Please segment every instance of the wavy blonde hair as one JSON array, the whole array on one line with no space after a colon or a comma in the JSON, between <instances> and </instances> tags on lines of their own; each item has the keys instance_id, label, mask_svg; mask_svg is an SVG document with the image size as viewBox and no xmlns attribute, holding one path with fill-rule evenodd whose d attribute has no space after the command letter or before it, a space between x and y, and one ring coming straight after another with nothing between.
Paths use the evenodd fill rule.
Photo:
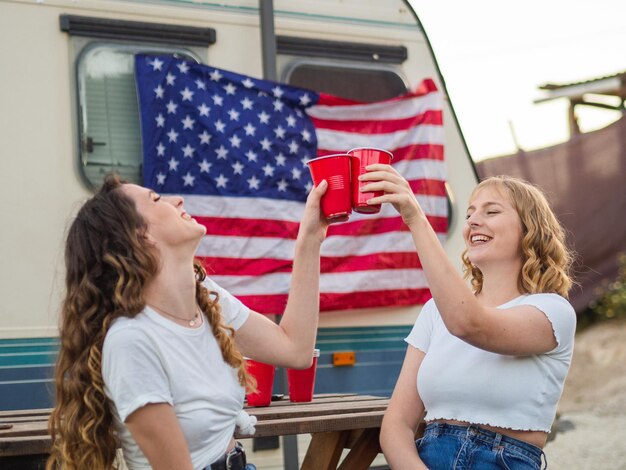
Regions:
<instances>
[{"instance_id":1,"label":"wavy blonde hair","mask_svg":"<svg viewBox=\"0 0 626 470\"><path fill-rule=\"evenodd\" d=\"M523 264L518 280L518 287L521 293L556 293L566 298L573 283L570 273L573 257L572 253L566 246L565 231L556 217L543 193L536 187L529 183L520 179L507 176L498 176L485 179L473 190L470 199L486 187L495 188L507 197L515 209L521 221L522 229L522 250ZM469 278L476 293L480 293L483 286L483 275L479 268L473 265L468 258L466 249L462 256L465 279Z\"/></svg>"},{"instance_id":2,"label":"wavy blonde hair","mask_svg":"<svg viewBox=\"0 0 626 470\"><path fill-rule=\"evenodd\" d=\"M65 247L66 291L60 314L60 347L55 370L56 403L49 420L49 430L52 437L52 446L46 469L82 470L86 469L95 470L116 468L116 450L118 445L113 426L112 404L105 394L101 369L102 363L102 349L105 337L114 320L120 316L134 317L145 308L144 287L159 271L159 260L144 236L147 229L146 223L137 211L133 201L118 189L125 183L111 174L106 179L101 189L82 206L70 227ZM207 274L200 263L194 261L196 280L196 300L206 317L219 344L224 360L238 371L239 382L245 386L247 379L243 357L234 345L234 330L222 323L217 293L211 293L201 284Z\"/></svg>"}]
</instances>

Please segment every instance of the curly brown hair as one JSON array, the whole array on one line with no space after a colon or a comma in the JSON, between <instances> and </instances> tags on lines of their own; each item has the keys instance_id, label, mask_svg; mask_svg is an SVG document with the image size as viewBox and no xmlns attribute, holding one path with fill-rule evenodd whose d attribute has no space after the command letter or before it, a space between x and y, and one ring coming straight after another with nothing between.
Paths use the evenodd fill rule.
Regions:
<instances>
[{"instance_id":1,"label":"curly brown hair","mask_svg":"<svg viewBox=\"0 0 626 470\"><path fill-rule=\"evenodd\" d=\"M497 176L485 179L473 190L470 200L485 187L493 187L505 194L515 209L521 221L523 235L521 244L522 248L523 264L518 280L518 287L521 293L556 293L566 298L573 283L570 273L574 256L566 245L565 232L541 190L529 183L520 179L508 176ZM462 253L462 257L465 279L470 278L475 292L480 293L483 286L483 275L479 268L471 263L467 256L467 250Z\"/></svg>"},{"instance_id":2,"label":"curly brown hair","mask_svg":"<svg viewBox=\"0 0 626 470\"><path fill-rule=\"evenodd\" d=\"M59 469L74 470L115 468L118 443L114 432L112 404L105 394L101 368L102 350L105 337L114 320L120 316L134 317L145 308L144 288L159 272L159 259L145 237L147 225L136 209L134 202L119 189L125 182L113 175L108 175L99 191L82 206L69 229L65 249L66 279L66 292L60 312L60 347L55 370L56 403L49 420L49 428L52 439L51 453L46 466L46 470ZM201 284L207 274L201 264L194 260L196 280L196 301L205 315L220 346L224 360L238 371L239 382L245 386L247 379L243 357L235 346L233 329L222 323L217 293L211 293Z\"/></svg>"}]
</instances>

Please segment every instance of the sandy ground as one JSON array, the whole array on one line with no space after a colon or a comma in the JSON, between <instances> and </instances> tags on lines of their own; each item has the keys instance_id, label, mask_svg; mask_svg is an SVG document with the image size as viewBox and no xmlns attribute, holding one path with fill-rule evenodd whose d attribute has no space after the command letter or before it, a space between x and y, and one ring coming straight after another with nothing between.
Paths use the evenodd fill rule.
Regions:
<instances>
[{"instance_id":1,"label":"sandy ground","mask_svg":"<svg viewBox=\"0 0 626 470\"><path fill-rule=\"evenodd\" d=\"M558 407L560 416L556 424L557 430L554 440L550 441L544 449L548 460L548 468L552 470L600 470L626 469L626 320L614 320L590 327L577 335L573 361L561 400Z\"/></svg>"}]
</instances>

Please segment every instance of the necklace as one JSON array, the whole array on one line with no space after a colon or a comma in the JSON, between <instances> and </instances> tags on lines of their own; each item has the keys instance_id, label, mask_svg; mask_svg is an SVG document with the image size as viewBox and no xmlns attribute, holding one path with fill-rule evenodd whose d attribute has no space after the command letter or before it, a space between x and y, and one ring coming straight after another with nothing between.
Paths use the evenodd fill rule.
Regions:
<instances>
[{"instance_id":1,"label":"necklace","mask_svg":"<svg viewBox=\"0 0 626 470\"><path fill-rule=\"evenodd\" d=\"M187 322L190 327L192 327L196 326L197 321L199 321L200 317L199 313L200 309L198 305L194 316L194 317L190 319L173 315L160 308L153 305L153 309L154 308L159 311L158 312L170 317L178 320Z\"/></svg>"}]
</instances>

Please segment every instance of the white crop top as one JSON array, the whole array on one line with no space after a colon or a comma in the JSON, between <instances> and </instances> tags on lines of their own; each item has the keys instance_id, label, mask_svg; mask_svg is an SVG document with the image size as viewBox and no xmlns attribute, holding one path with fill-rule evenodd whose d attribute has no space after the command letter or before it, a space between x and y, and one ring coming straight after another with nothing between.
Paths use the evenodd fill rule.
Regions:
<instances>
[{"instance_id":1,"label":"white crop top","mask_svg":"<svg viewBox=\"0 0 626 470\"><path fill-rule=\"evenodd\" d=\"M244 389L239 383L236 370L224 361L219 346L206 319L201 327L193 329L184 327L160 315L147 306L143 311L133 318L122 317L115 320L106 335L103 348L102 371L106 394L112 402L115 428L121 443L125 461L130 470L151 469L150 465L125 424L127 417L142 406L151 403L168 403L173 407L187 442L194 469L202 469L223 455L233 435L237 416L243 407ZM223 321L238 330L248 318L250 310L238 300L208 278L204 284L209 290L219 292Z\"/></svg>"},{"instance_id":2,"label":"white crop top","mask_svg":"<svg viewBox=\"0 0 626 470\"><path fill-rule=\"evenodd\" d=\"M533 294L520 296L498 307L505 316L507 308L523 305L531 305L543 312L551 323L557 343L556 348L548 353L529 356L509 356L486 351L473 346L450 334L445 326L433 299L425 304L412 330L406 339L409 344L425 353L417 378L417 388L426 410L425 421L441 419L456 420L517 430L550 431L570 364L573 351L576 316L574 309L567 300L556 294Z\"/></svg>"}]
</instances>

